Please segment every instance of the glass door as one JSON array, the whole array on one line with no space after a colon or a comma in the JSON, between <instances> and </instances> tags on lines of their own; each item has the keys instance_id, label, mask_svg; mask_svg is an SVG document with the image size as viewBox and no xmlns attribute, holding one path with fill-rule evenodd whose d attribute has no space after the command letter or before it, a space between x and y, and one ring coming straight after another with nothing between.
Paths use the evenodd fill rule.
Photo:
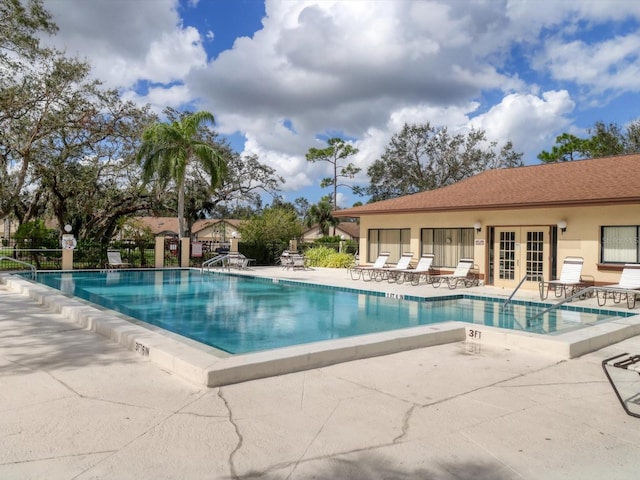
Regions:
<instances>
[{"instance_id":1,"label":"glass door","mask_svg":"<svg viewBox=\"0 0 640 480\"><path fill-rule=\"evenodd\" d=\"M534 288L541 278L546 278L549 266L549 227L508 227L508 228L495 228L494 254L496 258L493 259L494 270L493 274L494 285L507 288L515 288L526 275L523 288Z\"/></svg>"}]
</instances>

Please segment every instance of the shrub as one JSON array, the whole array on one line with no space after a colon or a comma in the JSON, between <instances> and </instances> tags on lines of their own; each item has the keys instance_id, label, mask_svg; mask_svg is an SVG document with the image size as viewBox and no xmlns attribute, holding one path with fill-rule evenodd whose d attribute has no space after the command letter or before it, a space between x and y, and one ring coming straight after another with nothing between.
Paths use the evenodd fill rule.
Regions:
<instances>
[{"instance_id":1,"label":"shrub","mask_svg":"<svg viewBox=\"0 0 640 480\"><path fill-rule=\"evenodd\" d=\"M315 267L336 268L347 268L355 263L353 255L342 253L337 253L334 249L323 246L319 246L310 249L305 252L305 256L309 266Z\"/></svg>"},{"instance_id":2,"label":"shrub","mask_svg":"<svg viewBox=\"0 0 640 480\"><path fill-rule=\"evenodd\" d=\"M354 265L355 261L353 254L341 253L335 253L335 252L326 258L325 263L322 267L331 268L348 268Z\"/></svg>"}]
</instances>

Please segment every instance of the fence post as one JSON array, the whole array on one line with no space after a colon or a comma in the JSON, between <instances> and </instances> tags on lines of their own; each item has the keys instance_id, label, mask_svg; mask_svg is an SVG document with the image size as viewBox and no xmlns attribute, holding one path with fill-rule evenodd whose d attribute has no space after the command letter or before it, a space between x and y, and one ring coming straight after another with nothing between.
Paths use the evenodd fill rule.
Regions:
<instances>
[{"instance_id":1,"label":"fence post","mask_svg":"<svg viewBox=\"0 0 640 480\"><path fill-rule=\"evenodd\" d=\"M73 268L73 254L74 250L72 249L63 249L62 252L62 260L61 269L64 270L72 270Z\"/></svg>"},{"instance_id":2,"label":"fence post","mask_svg":"<svg viewBox=\"0 0 640 480\"><path fill-rule=\"evenodd\" d=\"M155 236L155 245L154 256L155 260L154 262L155 268L164 268L165 242L165 236Z\"/></svg>"},{"instance_id":3,"label":"fence post","mask_svg":"<svg viewBox=\"0 0 640 480\"><path fill-rule=\"evenodd\" d=\"M181 246L180 253L181 251L180 266L183 267L190 267L190 237L184 237L180 239Z\"/></svg>"}]
</instances>

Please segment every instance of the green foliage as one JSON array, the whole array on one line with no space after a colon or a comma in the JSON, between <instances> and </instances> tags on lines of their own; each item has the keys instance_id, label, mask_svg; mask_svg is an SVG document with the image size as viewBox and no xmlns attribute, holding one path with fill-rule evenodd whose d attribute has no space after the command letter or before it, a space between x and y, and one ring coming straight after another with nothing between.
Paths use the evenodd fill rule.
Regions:
<instances>
[{"instance_id":1,"label":"green foliage","mask_svg":"<svg viewBox=\"0 0 640 480\"><path fill-rule=\"evenodd\" d=\"M371 197L371 201L377 201L434 189L449 185L488 169L518 166L522 165L522 154L514 152L510 141L497 151L497 142L488 142L484 130L473 130L465 134L450 135L446 128L435 128L428 124L412 125L405 124L401 132L393 136L383 155L370 166L367 172L370 178L370 186L365 190Z\"/></svg>"},{"instance_id":2,"label":"green foliage","mask_svg":"<svg viewBox=\"0 0 640 480\"><path fill-rule=\"evenodd\" d=\"M261 214L253 216L250 220L238 227L243 242L267 244L273 242L285 242L288 244L289 240L299 238L302 234L302 224L298 218L295 210L285 207L276 207L265 208Z\"/></svg>"},{"instance_id":3,"label":"green foliage","mask_svg":"<svg viewBox=\"0 0 640 480\"><path fill-rule=\"evenodd\" d=\"M321 237L315 240L315 244L316 243L340 244L341 238L339 235L334 235L332 236L327 236Z\"/></svg>"},{"instance_id":4,"label":"green foliage","mask_svg":"<svg viewBox=\"0 0 640 480\"><path fill-rule=\"evenodd\" d=\"M38 37L42 31L54 35L58 29L51 19L51 15L43 8L41 0L1 0L0 5L0 64L4 63L8 66L15 68L19 66L21 56L32 61L41 51Z\"/></svg>"},{"instance_id":5,"label":"green foliage","mask_svg":"<svg viewBox=\"0 0 640 480\"><path fill-rule=\"evenodd\" d=\"M148 184L153 178L157 179L161 187L166 187L170 181L174 181L177 187L178 195L177 215L179 222L179 236L184 238L185 232L184 218L185 206L185 185L188 167L192 162L199 163L209 177L210 185L212 189L220 185L227 172L227 165L224 157L215 145L201 141L199 135L200 130L207 124L214 124L214 117L211 113L203 111L183 115L181 118L169 123L158 122L152 125L145 130L142 138L143 142L136 158L142 167L142 177L144 182Z\"/></svg>"},{"instance_id":6,"label":"green foliage","mask_svg":"<svg viewBox=\"0 0 640 480\"><path fill-rule=\"evenodd\" d=\"M361 168L357 167L351 163L343 163L347 157L357 154L359 150L348 144L339 138L332 138L327 141L328 146L322 149L314 148L310 148L306 155L306 159L310 162L314 163L319 161L328 162L332 167L332 176L322 179L320 184L322 188L333 186L333 193L332 198L333 204L333 208L337 209L337 187L342 186L352 188L349 184L339 183L339 178L354 178L356 174L360 172Z\"/></svg>"},{"instance_id":7,"label":"green foliage","mask_svg":"<svg viewBox=\"0 0 640 480\"><path fill-rule=\"evenodd\" d=\"M337 252L333 249L325 246L318 246L305 251L305 257L307 260L309 266L313 267L336 268L347 268L354 264L354 259L353 255Z\"/></svg>"},{"instance_id":8,"label":"green foliage","mask_svg":"<svg viewBox=\"0 0 640 480\"><path fill-rule=\"evenodd\" d=\"M355 264L355 260L353 255L346 253L334 253L334 254L326 258L323 267L328 268L349 268Z\"/></svg>"},{"instance_id":9,"label":"green foliage","mask_svg":"<svg viewBox=\"0 0 640 480\"><path fill-rule=\"evenodd\" d=\"M275 265L282 252L288 248L289 243L288 242L251 243L243 241L239 243L239 251L247 257L254 259L256 265Z\"/></svg>"},{"instance_id":10,"label":"green foliage","mask_svg":"<svg viewBox=\"0 0 640 480\"><path fill-rule=\"evenodd\" d=\"M538 159L545 163L561 162L587 158L596 158L623 154L640 153L640 121L636 120L624 130L615 123L606 124L601 121L596 122L593 128L587 129L588 138L581 138L569 133L564 133L556 137L556 143L549 152L544 150L538 155Z\"/></svg>"},{"instance_id":11,"label":"green foliage","mask_svg":"<svg viewBox=\"0 0 640 480\"><path fill-rule=\"evenodd\" d=\"M323 236L328 235L331 227L334 227L339 224L339 219L338 219L332 215L333 208L327 197L323 197L319 203L311 205L308 211L305 221L306 226L310 227L317 224Z\"/></svg>"},{"instance_id":12,"label":"green foliage","mask_svg":"<svg viewBox=\"0 0 640 480\"><path fill-rule=\"evenodd\" d=\"M17 230L14 236L18 244L18 248L58 248L60 247L58 230L47 228L42 220L24 222Z\"/></svg>"},{"instance_id":13,"label":"green foliage","mask_svg":"<svg viewBox=\"0 0 640 480\"><path fill-rule=\"evenodd\" d=\"M538 159L545 163L564 162L586 157L588 148L587 149L586 141L568 133L564 133L556 137L556 143L558 144L553 146L551 152L543 151L538 155Z\"/></svg>"}]
</instances>

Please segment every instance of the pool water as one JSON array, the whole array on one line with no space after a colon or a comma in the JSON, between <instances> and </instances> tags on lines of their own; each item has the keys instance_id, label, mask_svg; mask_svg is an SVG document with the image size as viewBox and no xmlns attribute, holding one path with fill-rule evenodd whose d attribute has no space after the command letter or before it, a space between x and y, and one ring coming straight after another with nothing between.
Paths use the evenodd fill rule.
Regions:
<instances>
[{"instance_id":1,"label":"pool water","mask_svg":"<svg viewBox=\"0 0 640 480\"><path fill-rule=\"evenodd\" d=\"M575 308L557 310L533 320L536 315L549 305L535 302L512 304L506 309L501 308L504 300L455 295L439 300L389 298L381 294L248 277L178 269L166 270L92 272L38 272L37 281L61 291L233 354L252 352L319 341L398 329L453 320L544 334L552 334L599 322L617 314L610 312L596 313Z\"/></svg>"}]
</instances>

